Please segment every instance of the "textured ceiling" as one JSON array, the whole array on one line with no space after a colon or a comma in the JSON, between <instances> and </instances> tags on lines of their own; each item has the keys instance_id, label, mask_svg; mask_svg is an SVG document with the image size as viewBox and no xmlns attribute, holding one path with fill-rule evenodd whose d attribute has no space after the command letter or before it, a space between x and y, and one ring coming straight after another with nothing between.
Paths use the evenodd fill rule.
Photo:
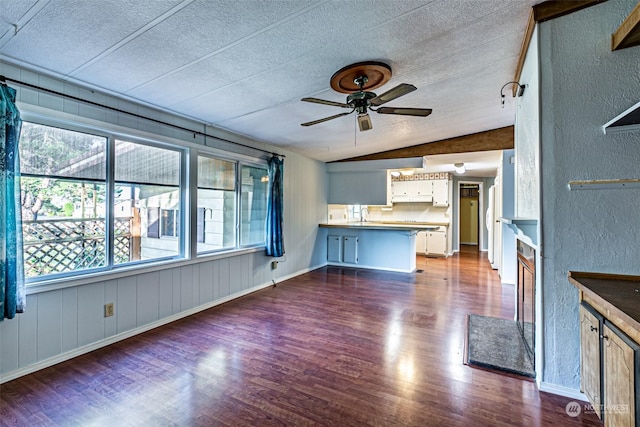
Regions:
<instances>
[{"instance_id":1,"label":"textured ceiling","mask_svg":"<svg viewBox=\"0 0 640 427\"><path fill-rule=\"evenodd\" d=\"M311 1L295 0L145 0L0 0L0 59L99 90L103 90L288 149L322 161L338 160L513 125L515 102L508 97L505 108L500 108L500 88L513 77L530 7L539 0L437 0L433 1L389 0ZM411 83L419 89L384 106L432 108L434 113L426 118L372 114L373 131L356 132L355 114L306 128L299 124L346 111L339 108L301 102L302 97L316 97L345 103L345 96L330 89L329 80L335 71L349 64L368 60L387 62L394 70L390 81L375 92L381 93L400 83Z\"/></svg>"}]
</instances>

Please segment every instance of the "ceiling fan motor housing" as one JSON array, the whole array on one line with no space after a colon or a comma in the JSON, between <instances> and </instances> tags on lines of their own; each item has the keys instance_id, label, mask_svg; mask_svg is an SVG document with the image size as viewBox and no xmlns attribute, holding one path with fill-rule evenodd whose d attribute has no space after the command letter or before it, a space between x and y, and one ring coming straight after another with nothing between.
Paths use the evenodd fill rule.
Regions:
<instances>
[{"instance_id":1,"label":"ceiling fan motor housing","mask_svg":"<svg viewBox=\"0 0 640 427\"><path fill-rule=\"evenodd\" d=\"M370 100L378 96L372 92L359 91L348 95L347 99L347 103L357 110L359 114L365 114L367 111L367 109L370 105Z\"/></svg>"}]
</instances>

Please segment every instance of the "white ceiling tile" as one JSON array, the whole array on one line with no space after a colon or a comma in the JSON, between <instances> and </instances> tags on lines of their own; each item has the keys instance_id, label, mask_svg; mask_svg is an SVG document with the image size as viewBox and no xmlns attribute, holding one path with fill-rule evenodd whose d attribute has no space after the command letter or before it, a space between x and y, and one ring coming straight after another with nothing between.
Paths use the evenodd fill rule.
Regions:
<instances>
[{"instance_id":1,"label":"white ceiling tile","mask_svg":"<svg viewBox=\"0 0 640 427\"><path fill-rule=\"evenodd\" d=\"M236 1L238 2L201 0L194 2L80 73L76 77L107 87L116 87L121 91L125 92L209 55L287 17L308 4L304 2L292 1L260 2L252 1Z\"/></svg>"},{"instance_id":2,"label":"white ceiling tile","mask_svg":"<svg viewBox=\"0 0 640 427\"><path fill-rule=\"evenodd\" d=\"M26 16L38 0L0 0L0 40L4 41L0 45L1 48L6 40L7 41L14 36L16 31L21 29L21 19Z\"/></svg>"},{"instance_id":3,"label":"white ceiling tile","mask_svg":"<svg viewBox=\"0 0 640 427\"><path fill-rule=\"evenodd\" d=\"M60 0L48 2L40 12L33 12L34 0L0 1L0 54L5 61L30 65L45 74L66 75L93 88L103 89L199 120L324 161L328 161L439 140L513 124L515 99L508 99L503 110L498 93L503 84L512 79L531 4L539 3L535 0L361 0L357 1L159 0L144 2ZM381 93L402 82L416 84L418 90L391 102L391 106L433 108L433 114L425 118L372 114L373 131L356 132L355 114L304 128L300 123L347 111L329 106L300 102L307 95L344 103L346 96L329 89L329 78L345 65L368 60L384 61L393 67L393 78L376 92ZM28 15L15 38L5 21L19 20Z\"/></svg>"},{"instance_id":4,"label":"white ceiling tile","mask_svg":"<svg viewBox=\"0 0 640 427\"><path fill-rule=\"evenodd\" d=\"M2 49L0 53L27 63L61 74L65 75L108 48L156 17L180 3L180 0L157 0L150 2L127 2L124 9L122 0L104 0L98 1L67 0L50 2L12 39Z\"/></svg>"}]
</instances>

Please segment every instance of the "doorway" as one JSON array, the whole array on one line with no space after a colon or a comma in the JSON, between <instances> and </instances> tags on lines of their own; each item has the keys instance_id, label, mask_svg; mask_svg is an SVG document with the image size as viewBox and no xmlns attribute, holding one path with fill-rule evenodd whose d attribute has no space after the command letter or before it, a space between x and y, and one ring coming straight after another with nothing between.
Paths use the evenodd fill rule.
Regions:
<instances>
[{"instance_id":1,"label":"doorway","mask_svg":"<svg viewBox=\"0 0 640 427\"><path fill-rule=\"evenodd\" d=\"M458 186L458 239L460 251L480 251L483 247L483 234L482 229L483 223L481 219L483 210L482 191L482 183L459 181Z\"/></svg>"}]
</instances>

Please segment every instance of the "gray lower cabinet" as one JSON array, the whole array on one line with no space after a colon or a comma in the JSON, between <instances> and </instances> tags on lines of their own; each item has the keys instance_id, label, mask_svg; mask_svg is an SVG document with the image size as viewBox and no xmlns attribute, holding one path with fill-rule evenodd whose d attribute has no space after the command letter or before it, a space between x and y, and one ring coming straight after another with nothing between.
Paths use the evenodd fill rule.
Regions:
<instances>
[{"instance_id":1,"label":"gray lower cabinet","mask_svg":"<svg viewBox=\"0 0 640 427\"><path fill-rule=\"evenodd\" d=\"M342 240L341 236L337 235L328 235L327 252L327 262L342 262Z\"/></svg>"},{"instance_id":2,"label":"gray lower cabinet","mask_svg":"<svg viewBox=\"0 0 640 427\"><path fill-rule=\"evenodd\" d=\"M328 235L327 250L327 262L356 264L358 260L357 250L358 240L357 236L347 235Z\"/></svg>"}]
</instances>

